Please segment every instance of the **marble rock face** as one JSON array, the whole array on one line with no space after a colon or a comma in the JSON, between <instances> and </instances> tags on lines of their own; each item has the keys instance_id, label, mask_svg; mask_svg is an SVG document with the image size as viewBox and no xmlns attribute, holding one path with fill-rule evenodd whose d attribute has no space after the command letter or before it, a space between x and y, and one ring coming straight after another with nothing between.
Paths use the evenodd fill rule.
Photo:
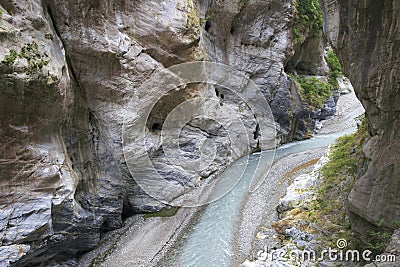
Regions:
<instances>
[{"instance_id":1,"label":"marble rock face","mask_svg":"<svg viewBox=\"0 0 400 267\"><path fill-rule=\"evenodd\" d=\"M302 45L293 41L292 31L295 1L200 1L196 3L190 0L152 1L34 1L0 0L2 13L0 23L0 148L0 257L17 266L31 266L71 260L96 246L104 232L121 226L123 219L135 213L158 211L166 205L192 189L215 180L223 170L237 158L262 148L264 141L269 145L308 137L315 127L315 121L333 111L334 101L328 100L322 112L316 113L302 102L295 84L286 75L285 68L295 69L299 66L307 66L310 75L327 75L327 67L323 58L325 45L322 39L306 37ZM217 85L198 81L190 84L167 68L183 63L204 60L228 65L244 74L243 80L228 76L233 91L224 86L224 75ZM268 114L271 110L277 127L277 139L273 133L266 139L260 133L262 116L257 117L248 102L256 103L256 107ZM166 121L174 122L173 114L181 120L186 117L185 123L174 130L175 139L164 147L162 132ZM244 99L234 93L248 87L251 80L260 90ZM154 170L173 187L158 186L152 179ZM142 188L146 184L155 190L153 195ZM189 165L199 163L199 159L206 159L207 165ZM156 79L160 73L164 75L162 80ZM124 130L133 130L126 136ZM135 133L137 125L143 127ZM137 179L144 183L139 187Z\"/></svg>"},{"instance_id":2,"label":"marble rock face","mask_svg":"<svg viewBox=\"0 0 400 267\"><path fill-rule=\"evenodd\" d=\"M354 229L362 238L373 225L391 229L396 229L400 220L400 181L399 177L400 169L399 151L400 151L399 133L400 125L399 111L400 105L400 74L400 19L400 2L392 0L355 1L335 0L325 0L321 1L324 13L326 34L337 52L338 56L344 67L344 74L349 77L357 96L365 108L369 131L371 137L364 147L365 167L361 172L349 196L347 204Z\"/></svg>"}]
</instances>

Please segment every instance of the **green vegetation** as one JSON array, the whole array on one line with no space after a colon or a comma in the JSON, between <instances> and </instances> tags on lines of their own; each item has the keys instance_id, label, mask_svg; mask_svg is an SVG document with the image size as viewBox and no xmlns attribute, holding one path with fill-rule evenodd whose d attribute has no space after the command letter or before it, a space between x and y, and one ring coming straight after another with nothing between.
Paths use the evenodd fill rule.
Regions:
<instances>
[{"instance_id":1,"label":"green vegetation","mask_svg":"<svg viewBox=\"0 0 400 267\"><path fill-rule=\"evenodd\" d=\"M344 136L337 139L336 143L331 146L331 150L329 154L329 161L322 167L319 181L319 185L314 189L315 193L314 198L307 203L305 207L294 209L284 215L288 218L282 221L283 225L293 223L295 227L303 231L317 235L320 249L329 247L333 248L337 247L337 240L344 239L349 243L346 249L355 249L362 251L368 249L372 251L374 255L380 254L388 245L393 232L382 227L382 222L376 224L362 240L368 240L369 243L363 244L357 239L353 235L350 222L346 215L345 198L353 187L355 180L363 168L365 160L362 150L365 143L369 137L366 120L362 117L362 122L357 131L353 134Z\"/></svg>"},{"instance_id":2,"label":"green vegetation","mask_svg":"<svg viewBox=\"0 0 400 267\"><path fill-rule=\"evenodd\" d=\"M392 234L392 231L387 231L383 229L374 229L369 231L368 238L369 241L366 245L365 249L368 249L372 251L375 255L379 254L386 249L390 242Z\"/></svg>"},{"instance_id":3,"label":"green vegetation","mask_svg":"<svg viewBox=\"0 0 400 267\"><path fill-rule=\"evenodd\" d=\"M179 209L179 207L166 207L157 212L152 213L148 213L144 215L145 220L146 219L154 217L170 217L175 216Z\"/></svg>"},{"instance_id":4,"label":"green vegetation","mask_svg":"<svg viewBox=\"0 0 400 267\"><path fill-rule=\"evenodd\" d=\"M314 77L306 76L302 76L288 75L296 84L298 88L301 95L302 100L303 100L309 105L313 107L318 108L322 107L327 98L332 94L333 87L330 83L322 81Z\"/></svg>"},{"instance_id":5,"label":"green vegetation","mask_svg":"<svg viewBox=\"0 0 400 267\"><path fill-rule=\"evenodd\" d=\"M198 34L200 31L200 20L198 16L197 11L194 5L192 0L186 0L186 4L188 9L187 18L187 23L186 27L191 30L195 33Z\"/></svg>"},{"instance_id":6,"label":"green vegetation","mask_svg":"<svg viewBox=\"0 0 400 267\"><path fill-rule=\"evenodd\" d=\"M12 49L11 49L9 54L5 56L5 58L0 62L7 65L12 65L15 61L18 55L16 51Z\"/></svg>"},{"instance_id":7,"label":"green vegetation","mask_svg":"<svg viewBox=\"0 0 400 267\"><path fill-rule=\"evenodd\" d=\"M336 247L336 242L339 238L343 238L351 242L352 238L350 224L346 216L344 201L345 195L350 191L353 186L358 170L362 168L363 162L363 156L362 147L368 136L367 125L365 119L364 120L356 133L338 138L337 142L333 145L329 156L329 160L322 169L321 185L318 189L316 198L313 202L310 208L309 215L311 220L317 223L324 223L319 225L323 228L322 232L326 235L324 240L327 246ZM356 245L353 242L352 246Z\"/></svg>"},{"instance_id":8,"label":"green vegetation","mask_svg":"<svg viewBox=\"0 0 400 267\"><path fill-rule=\"evenodd\" d=\"M368 136L367 126L364 118L362 123L358 130L355 134L350 135L346 135L342 137L338 138L337 142L332 146L332 150L329 157L329 161L322 169L322 173L324 177L328 181L337 177L346 176L355 176L360 166L360 160L362 157L362 145Z\"/></svg>"},{"instance_id":9,"label":"green vegetation","mask_svg":"<svg viewBox=\"0 0 400 267\"><path fill-rule=\"evenodd\" d=\"M19 57L27 59L29 64L29 71L31 72L37 70L41 70L44 66L48 64L49 62L48 60L44 60L40 54L38 46L35 42L30 43L26 44L21 48L21 53L20 51Z\"/></svg>"},{"instance_id":10,"label":"green vegetation","mask_svg":"<svg viewBox=\"0 0 400 267\"><path fill-rule=\"evenodd\" d=\"M240 0L238 4L239 8L239 12L240 11L247 6L247 5L249 1L250 0Z\"/></svg>"},{"instance_id":11,"label":"green vegetation","mask_svg":"<svg viewBox=\"0 0 400 267\"><path fill-rule=\"evenodd\" d=\"M41 70L43 67L49 63L49 60L45 60L45 56L41 53L40 53L38 45L34 42L30 43L28 43L24 45L21 49L20 53L18 53L14 50L12 49L10 50L10 54L5 56L5 58L0 62L7 65L13 65L17 57L25 59L28 61L28 74Z\"/></svg>"},{"instance_id":12,"label":"green vegetation","mask_svg":"<svg viewBox=\"0 0 400 267\"><path fill-rule=\"evenodd\" d=\"M310 33L313 35L320 35L322 31L323 21L322 15L322 11L318 0L296 0L295 5L295 19L294 17L295 25L293 28L293 33L295 40L300 41L304 41L304 34Z\"/></svg>"},{"instance_id":13,"label":"green vegetation","mask_svg":"<svg viewBox=\"0 0 400 267\"><path fill-rule=\"evenodd\" d=\"M337 77L338 78L343 76L341 65L339 61L332 49L327 52L326 59L327 63L330 69L329 73L328 82L323 81L314 77L309 76L297 75L290 74L289 76L296 84L298 88L302 98L306 103L312 107L316 108L320 108L327 99L332 94L332 90L338 87Z\"/></svg>"},{"instance_id":14,"label":"green vegetation","mask_svg":"<svg viewBox=\"0 0 400 267\"><path fill-rule=\"evenodd\" d=\"M343 76L341 64L340 64L339 60L336 55L332 49L330 49L327 53L326 57L325 58L328 65L330 69L329 78L329 83L336 87L338 86L337 79Z\"/></svg>"},{"instance_id":15,"label":"green vegetation","mask_svg":"<svg viewBox=\"0 0 400 267\"><path fill-rule=\"evenodd\" d=\"M201 23L205 23L212 17L208 14L206 14L205 18L201 18Z\"/></svg>"}]
</instances>

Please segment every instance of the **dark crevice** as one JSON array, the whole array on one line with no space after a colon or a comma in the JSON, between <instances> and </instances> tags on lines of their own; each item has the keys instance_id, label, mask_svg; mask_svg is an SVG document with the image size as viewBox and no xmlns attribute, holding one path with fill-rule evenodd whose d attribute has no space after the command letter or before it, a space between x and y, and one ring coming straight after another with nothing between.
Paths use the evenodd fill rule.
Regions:
<instances>
[{"instance_id":1,"label":"dark crevice","mask_svg":"<svg viewBox=\"0 0 400 267\"><path fill-rule=\"evenodd\" d=\"M254 132L253 131L254 139L255 140L257 140L260 134L260 128L258 123L256 126L256 128Z\"/></svg>"},{"instance_id":2,"label":"dark crevice","mask_svg":"<svg viewBox=\"0 0 400 267\"><path fill-rule=\"evenodd\" d=\"M51 26L52 26L65 51L65 57L67 66L70 72L73 79L78 85L80 88L80 83L75 72L71 63L71 61L68 54L67 48L64 42L57 26L56 21L53 14L50 6L47 1L43 1L44 13L47 13L50 19ZM68 26L68 23L64 22L66 23L64 24Z\"/></svg>"},{"instance_id":3,"label":"dark crevice","mask_svg":"<svg viewBox=\"0 0 400 267\"><path fill-rule=\"evenodd\" d=\"M123 205L121 217L124 222L127 218L128 218L134 215L135 215L134 209L130 203L129 199L126 197L123 201Z\"/></svg>"},{"instance_id":4,"label":"dark crevice","mask_svg":"<svg viewBox=\"0 0 400 267\"><path fill-rule=\"evenodd\" d=\"M153 123L152 127L150 128L153 130L162 130L162 124L158 123Z\"/></svg>"},{"instance_id":5,"label":"dark crevice","mask_svg":"<svg viewBox=\"0 0 400 267\"><path fill-rule=\"evenodd\" d=\"M205 134L210 136L219 137L219 135L218 134L214 134L209 132L204 129L203 129L198 126L193 125L189 123L186 125L196 129L200 130L200 131L205 133Z\"/></svg>"},{"instance_id":6,"label":"dark crevice","mask_svg":"<svg viewBox=\"0 0 400 267\"><path fill-rule=\"evenodd\" d=\"M208 21L206 21L205 26L205 31L208 32L209 32L211 25L212 24Z\"/></svg>"}]
</instances>

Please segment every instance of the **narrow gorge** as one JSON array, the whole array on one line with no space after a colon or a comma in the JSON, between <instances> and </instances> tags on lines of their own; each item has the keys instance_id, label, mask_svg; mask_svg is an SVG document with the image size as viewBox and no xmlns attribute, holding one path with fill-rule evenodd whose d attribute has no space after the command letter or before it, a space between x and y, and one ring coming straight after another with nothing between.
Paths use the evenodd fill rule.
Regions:
<instances>
[{"instance_id":1,"label":"narrow gorge","mask_svg":"<svg viewBox=\"0 0 400 267\"><path fill-rule=\"evenodd\" d=\"M70 1L30 0L0 0L0 125L0 241L0 266L240 266L260 245L254 240L259 226L277 215L276 206L293 179L284 176L306 164L309 172L337 136L354 132L357 123L353 118L364 112L355 97L364 106L367 134L360 147L353 147L359 163L352 188L342 205L346 210L353 238L363 247L371 242L371 231L383 231L391 235L400 225L399 132L400 80L400 3L395 0L200 0ZM215 230L208 233L200 230L192 246L188 245L197 228ZM218 242L213 241L219 235L227 250L220 254ZM202 256L197 263L191 257L196 249ZM221 255L230 255L225 262L216 260ZM200 225L208 214L209 218L205 228ZM250 172L254 159L255 173Z\"/></svg>"}]
</instances>

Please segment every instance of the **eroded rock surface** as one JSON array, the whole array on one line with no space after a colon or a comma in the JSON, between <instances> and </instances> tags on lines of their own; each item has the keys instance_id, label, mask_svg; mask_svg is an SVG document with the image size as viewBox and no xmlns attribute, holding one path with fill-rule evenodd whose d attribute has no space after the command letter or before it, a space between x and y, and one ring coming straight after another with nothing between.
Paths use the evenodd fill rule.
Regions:
<instances>
[{"instance_id":1,"label":"eroded rock surface","mask_svg":"<svg viewBox=\"0 0 400 267\"><path fill-rule=\"evenodd\" d=\"M295 84L289 80L285 72L285 66L292 69L308 67L307 74L326 75L327 69L323 59L324 45L322 39L307 38L301 43L294 43L291 29L294 15L294 1L227 1L224 5L217 1L201 1L197 4L190 0L152 1L33 1L1 0L0 41L0 84L0 122L1 164L0 181L0 259L7 265L22 266L49 265L53 262L67 261L72 265L77 263L72 259L93 248L99 241L103 232L120 227L124 218L135 213L157 211L166 205L152 198L137 185L128 168L124 157L122 127L127 112L146 122L145 138L132 143L133 147L142 148L165 179L179 185L182 192L217 176L236 158L259 149L259 127L249 107L225 88L205 84L179 85L160 96L156 86L142 87L143 83L155 74L175 64L204 59L227 64L242 71L258 85L271 106L279 126L279 143L308 137L320 116L310 114L334 114L335 100L326 101L326 112L316 112L303 104ZM230 139L218 121L208 118L194 118L182 130L179 137L180 148L167 158L160 145L160 130L168 114L183 102L205 96L221 106L239 110L248 139L238 142L240 149L230 154ZM173 166L168 162L182 151L188 161L199 156L199 149L206 139L217 146L216 156L206 169L190 172ZM227 116L225 125L237 129L234 118ZM211 108L196 111L203 115L213 114ZM148 118L141 116L153 105ZM141 177L148 177L144 169ZM171 195L177 192L164 192Z\"/></svg>"},{"instance_id":2,"label":"eroded rock surface","mask_svg":"<svg viewBox=\"0 0 400 267\"><path fill-rule=\"evenodd\" d=\"M270 104L273 113L278 124L278 136L282 143L289 142L293 140L300 140L310 137L315 129L315 121L334 115L337 98L332 97L322 109L314 110L302 101L299 91L294 82L288 77L289 73L297 72L307 75L325 76L329 71L324 59L325 42L321 35L315 34L309 30L305 32L300 41L294 36L295 21L295 1L290 0L278 1L239 1L232 0L228 1L199 1L199 16L203 18L202 23L204 29L202 38L207 55L205 59L233 66L247 74L249 78L257 84Z\"/></svg>"},{"instance_id":3,"label":"eroded rock surface","mask_svg":"<svg viewBox=\"0 0 400 267\"><path fill-rule=\"evenodd\" d=\"M348 207L352 216L353 227L361 236L365 235L372 225L394 229L400 220L400 199L399 195L400 183L400 162L399 158L400 146L399 138L400 120L399 114L400 100L400 63L400 1L388 0L351 1L341 0L321 0L324 11L325 23L325 30L344 67L344 73L350 78L356 93L366 110L366 116L371 137L364 148L364 154L366 158L366 164L354 186L348 198Z\"/></svg>"}]
</instances>

